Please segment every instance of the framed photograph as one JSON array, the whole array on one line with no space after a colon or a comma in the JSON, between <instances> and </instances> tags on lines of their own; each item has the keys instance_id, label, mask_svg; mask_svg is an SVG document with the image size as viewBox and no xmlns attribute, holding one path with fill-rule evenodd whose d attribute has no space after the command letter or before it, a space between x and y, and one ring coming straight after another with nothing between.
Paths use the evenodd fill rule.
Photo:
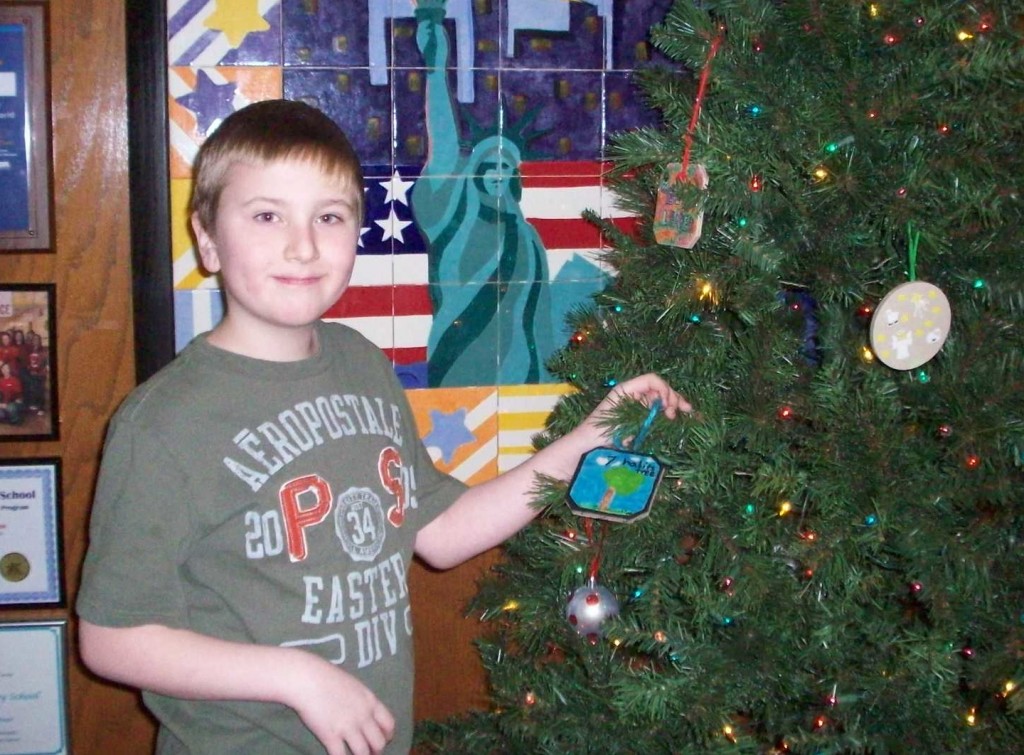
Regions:
<instances>
[{"instance_id":1,"label":"framed photograph","mask_svg":"<svg viewBox=\"0 0 1024 755\"><path fill-rule=\"evenodd\" d=\"M14 2L0 4L0 195L5 199L0 205L0 250L48 251L51 247L51 153L47 39L47 5L43 2Z\"/></svg>"},{"instance_id":2,"label":"framed photograph","mask_svg":"<svg viewBox=\"0 0 1024 755\"><path fill-rule=\"evenodd\" d=\"M0 607L59 606L63 604L63 591L60 460L56 458L0 460Z\"/></svg>"},{"instance_id":3,"label":"framed photograph","mask_svg":"<svg viewBox=\"0 0 1024 755\"><path fill-rule=\"evenodd\" d=\"M0 284L0 441L51 440L58 438L58 418L56 368L55 284Z\"/></svg>"},{"instance_id":4,"label":"framed photograph","mask_svg":"<svg viewBox=\"0 0 1024 755\"><path fill-rule=\"evenodd\" d=\"M39 622L0 622L0 755L65 755L70 752L68 709L67 664L67 622L62 620Z\"/></svg>"}]
</instances>

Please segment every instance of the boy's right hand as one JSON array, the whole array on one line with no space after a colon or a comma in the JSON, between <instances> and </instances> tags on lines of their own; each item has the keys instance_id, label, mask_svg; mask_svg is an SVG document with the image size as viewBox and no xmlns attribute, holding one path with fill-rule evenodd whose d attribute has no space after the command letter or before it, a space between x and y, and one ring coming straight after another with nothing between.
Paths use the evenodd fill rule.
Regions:
<instances>
[{"instance_id":1,"label":"boy's right hand","mask_svg":"<svg viewBox=\"0 0 1024 755\"><path fill-rule=\"evenodd\" d=\"M367 687L349 673L314 655L303 653L308 656L310 668L296 678L296 683L292 686L293 694L289 704L298 714L304 723L323 745L329 755L368 755L380 753L394 735L395 721L390 711Z\"/></svg>"}]
</instances>

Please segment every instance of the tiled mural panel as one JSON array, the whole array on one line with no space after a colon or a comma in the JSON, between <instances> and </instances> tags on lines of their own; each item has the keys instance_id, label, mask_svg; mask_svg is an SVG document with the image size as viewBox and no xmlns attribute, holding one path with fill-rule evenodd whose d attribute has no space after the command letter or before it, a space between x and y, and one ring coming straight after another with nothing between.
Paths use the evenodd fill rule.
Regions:
<instances>
[{"instance_id":1,"label":"tiled mural panel","mask_svg":"<svg viewBox=\"0 0 1024 755\"><path fill-rule=\"evenodd\" d=\"M653 122L631 83L632 71L652 61L646 31L662 18L672 0L420 0L420 7L436 9L417 16L415 0L168 0L169 130L177 346L215 325L224 312L215 280L198 269L186 222L191 165L199 145L227 114L251 102L278 97L303 100L320 107L344 128L363 160L367 210L351 289L324 317L348 323L387 352L413 403L422 432L437 464L466 480L481 480L521 461L556 400L567 390L543 369L544 358L567 341L565 314L604 286L608 273L599 263L600 234L579 215L588 208L628 226L603 184L601 159L609 134Z\"/></svg>"}]
</instances>

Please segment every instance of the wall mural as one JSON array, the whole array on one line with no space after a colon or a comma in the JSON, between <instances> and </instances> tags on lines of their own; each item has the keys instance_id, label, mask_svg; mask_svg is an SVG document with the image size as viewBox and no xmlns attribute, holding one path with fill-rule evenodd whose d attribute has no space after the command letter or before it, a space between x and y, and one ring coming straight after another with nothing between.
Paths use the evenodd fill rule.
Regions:
<instances>
[{"instance_id":1,"label":"wall mural","mask_svg":"<svg viewBox=\"0 0 1024 755\"><path fill-rule=\"evenodd\" d=\"M564 317L606 284L608 272L599 264L600 232L579 216L589 207L627 229L630 224L603 186L601 161L608 134L655 122L630 81L633 69L653 62L646 31L663 17L672 0L289 0L168 0L168 72L176 348L216 323L223 312L216 281L198 270L185 219L191 164L199 145L227 114L253 101L277 97L305 100L325 111L344 128L364 161L367 212L351 287L325 317L352 325L385 350L408 391L437 464L465 480L483 479L519 462L554 402L567 390L546 371L544 361L569 338Z\"/></svg>"}]
</instances>

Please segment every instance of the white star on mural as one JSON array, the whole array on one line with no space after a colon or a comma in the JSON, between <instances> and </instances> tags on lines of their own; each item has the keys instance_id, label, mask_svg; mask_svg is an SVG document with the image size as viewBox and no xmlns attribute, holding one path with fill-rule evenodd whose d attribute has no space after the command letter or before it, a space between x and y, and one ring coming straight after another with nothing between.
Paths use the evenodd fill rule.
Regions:
<instances>
[{"instance_id":1,"label":"white star on mural","mask_svg":"<svg viewBox=\"0 0 1024 755\"><path fill-rule=\"evenodd\" d=\"M396 170L388 181L378 182L386 191L385 203L395 202L396 201L408 206L407 194L410 188L414 185L414 181L405 181Z\"/></svg>"},{"instance_id":2,"label":"white star on mural","mask_svg":"<svg viewBox=\"0 0 1024 755\"><path fill-rule=\"evenodd\" d=\"M403 230L410 225L412 225L412 221L399 219L392 205L388 217L381 220L373 221L383 230L382 240L387 240L393 238L397 239L401 243L405 243L403 234Z\"/></svg>"}]
</instances>

